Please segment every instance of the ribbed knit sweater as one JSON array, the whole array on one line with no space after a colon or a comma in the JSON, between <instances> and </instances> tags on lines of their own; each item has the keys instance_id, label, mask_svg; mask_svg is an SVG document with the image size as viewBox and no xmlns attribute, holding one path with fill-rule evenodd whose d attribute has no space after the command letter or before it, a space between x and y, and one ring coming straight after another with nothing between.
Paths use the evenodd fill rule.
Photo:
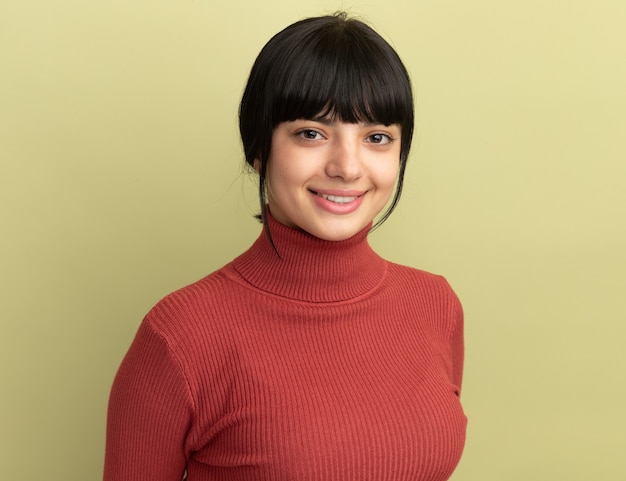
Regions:
<instances>
[{"instance_id":1,"label":"ribbed knit sweater","mask_svg":"<svg viewBox=\"0 0 626 481\"><path fill-rule=\"evenodd\" d=\"M145 317L114 381L109 404L104 481L180 481L185 470L190 481L447 481L459 460L464 445L466 421L459 400L463 359L463 317L458 299L443 278L383 260L367 244L368 228L346 241L326 242L269 219L279 258L263 232L249 250L219 270L163 299Z\"/></svg>"}]
</instances>

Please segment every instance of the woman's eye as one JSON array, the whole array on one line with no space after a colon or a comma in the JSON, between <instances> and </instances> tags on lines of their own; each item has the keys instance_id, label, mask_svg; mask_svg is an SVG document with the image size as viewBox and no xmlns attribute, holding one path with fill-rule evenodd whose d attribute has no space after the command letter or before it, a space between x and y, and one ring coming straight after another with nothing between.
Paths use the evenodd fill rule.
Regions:
<instances>
[{"instance_id":1,"label":"woman's eye","mask_svg":"<svg viewBox=\"0 0 626 481\"><path fill-rule=\"evenodd\" d=\"M312 129L306 129L298 132L298 135L307 140L317 140L321 138L321 134L317 131Z\"/></svg>"},{"instance_id":2,"label":"woman's eye","mask_svg":"<svg viewBox=\"0 0 626 481\"><path fill-rule=\"evenodd\" d=\"M381 133L376 133L369 136L368 135L367 141L376 144L386 144L392 141L393 140L389 135Z\"/></svg>"}]
</instances>

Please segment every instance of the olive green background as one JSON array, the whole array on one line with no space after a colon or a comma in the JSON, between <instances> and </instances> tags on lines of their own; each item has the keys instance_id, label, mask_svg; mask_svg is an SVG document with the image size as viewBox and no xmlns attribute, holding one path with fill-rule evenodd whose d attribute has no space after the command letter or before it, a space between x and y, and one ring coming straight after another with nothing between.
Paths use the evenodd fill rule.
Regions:
<instances>
[{"instance_id":1,"label":"olive green background","mask_svg":"<svg viewBox=\"0 0 626 481\"><path fill-rule=\"evenodd\" d=\"M0 17L0 478L11 481L100 479L102 470L107 396L114 373L145 312L164 295L211 272L245 249L258 234L254 176L244 170L237 130L237 106L250 65L269 36L295 20L344 8L365 18L398 49L412 76L416 91L417 129L401 207L370 239L381 254L395 261L446 275L465 305L467 357L463 401L469 420L467 448L453 481L626 480L625 341L626 335L626 3L621 0L431 1L402 0L338 2L164 0L1 0Z\"/></svg>"}]
</instances>

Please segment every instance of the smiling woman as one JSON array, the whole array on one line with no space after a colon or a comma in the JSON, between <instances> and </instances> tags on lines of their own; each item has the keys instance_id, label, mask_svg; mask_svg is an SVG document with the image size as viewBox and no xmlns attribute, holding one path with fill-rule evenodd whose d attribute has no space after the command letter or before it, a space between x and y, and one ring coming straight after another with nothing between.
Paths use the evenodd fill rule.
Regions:
<instances>
[{"instance_id":1,"label":"smiling woman","mask_svg":"<svg viewBox=\"0 0 626 481\"><path fill-rule=\"evenodd\" d=\"M466 419L459 401L463 368L463 313L456 295L442 277L386 261L374 252L366 239L376 219L389 203L379 223L389 215L399 199L413 130L413 108L410 81L401 60L385 40L365 24L340 14L298 21L273 37L261 52L252 69L240 106L240 129L247 163L259 173L259 191L263 229L254 245L220 270L164 298L147 314L117 374L109 404L104 481L169 481L186 477L192 481L333 481L445 481L455 469L464 447Z\"/></svg>"},{"instance_id":2,"label":"smiling woman","mask_svg":"<svg viewBox=\"0 0 626 481\"><path fill-rule=\"evenodd\" d=\"M400 146L400 127L395 124L389 126L365 123L349 123L337 120L325 122L302 120L279 123L273 132L271 152L266 175L268 207L274 219L288 226L301 229L319 238L333 241L347 239L364 229L384 207L391 196L399 170Z\"/></svg>"},{"instance_id":3,"label":"smiling woman","mask_svg":"<svg viewBox=\"0 0 626 481\"><path fill-rule=\"evenodd\" d=\"M414 118L412 90L407 71L397 53L380 35L363 23L340 14L334 17L310 18L297 22L275 35L264 47L254 63L240 106L240 129L246 160L259 174L259 198L262 215L265 210L265 175L273 140L273 132L281 122L314 118L325 123L336 120L352 123L359 122L389 126L395 124L401 129L399 152L399 170L396 192L388 209L379 220L379 225L391 214L401 195L406 164L413 134Z\"/></svg>"}]
</instances>

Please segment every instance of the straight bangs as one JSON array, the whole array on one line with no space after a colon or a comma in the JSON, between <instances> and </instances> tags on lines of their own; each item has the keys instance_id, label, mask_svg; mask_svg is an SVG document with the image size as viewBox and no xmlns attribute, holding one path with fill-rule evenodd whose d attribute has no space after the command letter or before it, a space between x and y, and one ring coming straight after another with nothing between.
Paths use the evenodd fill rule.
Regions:
<instances>
[{"instance_id":1,"label":"straight bangs","mask_svg":"<svg viewBox=\"0 0 626 481\"><path fill-rule=\"evenodd\" d=\"M412 95L408 76L399 59L394 62L389 62L389 56L396 57L395 52L390 48L385 52L377 45L353 38L344 31L342 37L315 39L304 49L289 52L284 60L281 77L272 82L274 114L273 125L298 119L323 119L338 120L350 123L364 122L388 125L397 124L404 126L413 126Z\"/></svg>"}]
</instances>

